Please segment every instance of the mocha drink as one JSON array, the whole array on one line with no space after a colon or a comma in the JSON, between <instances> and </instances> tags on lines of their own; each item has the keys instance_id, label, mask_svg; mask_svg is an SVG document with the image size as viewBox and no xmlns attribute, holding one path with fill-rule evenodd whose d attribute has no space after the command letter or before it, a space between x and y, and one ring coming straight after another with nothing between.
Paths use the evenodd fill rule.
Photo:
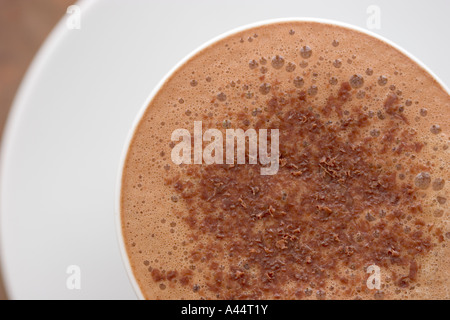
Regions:
<instances>
[{"instance_id":1,"label":"mocha drink","mask_svg":"<svg viewBox=\"0 0 450 320\"><path fill-rule=\"evenodd\" d=\"M450 227L448 222L450 102L449 93L422 67L394 47L367 34L339 26L310 22L283 22L251 28L226 37L205 48L176 70L152 99L137 127L130 145L123 172L121 195L121 214L123 237L133 274L146 299L395 299L450 298L448 287ZM234 144L227 150L229 133ZM201 122L200 130L195 132L195 122ZM272 174L261 174L270 167Z\"/></svg>"}]
</instances>

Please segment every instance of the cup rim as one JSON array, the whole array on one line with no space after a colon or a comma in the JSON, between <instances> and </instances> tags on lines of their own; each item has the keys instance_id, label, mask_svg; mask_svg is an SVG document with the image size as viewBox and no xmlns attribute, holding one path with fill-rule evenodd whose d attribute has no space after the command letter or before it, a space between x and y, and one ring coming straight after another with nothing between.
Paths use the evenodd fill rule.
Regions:
<instances>
[{"instance_id":1,"label":"cup rim","mask_svg":"<svg viewBox=\"0 0 450 320\"><path fill-rule=\"evenodd\" d=\"M121 207L121 200L122 180L124 171L124 167L132 140L144 114L152 100L170 77L181 67L197 54L208 47L234 34L253 28L274 24L288 22L314 22L342 27L368 35L386 43L409 58L434 78L437 83L450 95L450 90L441 79L422 62L417 58L406 50L388 39L369 30L344 22L328 19L308 17L293 17L289 18L281 18L264 20L244 25L234 28L215 37L201 45L192 51L182 59L173 67L166 74L153 89L138 112L129 131L122 151L116 183L115 202L115 221L121 256L129 279L138 298L145 301L145 298L133 272L125 245L123 234Z\"/></svg>"}]
</instances>

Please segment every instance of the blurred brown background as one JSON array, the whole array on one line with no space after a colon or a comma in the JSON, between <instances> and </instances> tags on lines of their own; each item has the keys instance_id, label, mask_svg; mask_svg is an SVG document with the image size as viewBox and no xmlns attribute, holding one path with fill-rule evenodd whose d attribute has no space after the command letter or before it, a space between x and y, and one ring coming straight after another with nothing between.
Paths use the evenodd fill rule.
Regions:
<instances>
[{"instance_id":1,"label":"blurred brown background","mask_svg":"<svg viewBox=\"0 0 450 320\"><path fill-rule=\"evenodd\" d=\"M12 102L18 87L27 69L40 46L52 29L65 13L68 6L76 2L75 0L0 0L0 132L3 132L4 125ZM7 295L4 290L2 281L0 277L0 300L7 300Z\"/></svg>"}]
</instances>

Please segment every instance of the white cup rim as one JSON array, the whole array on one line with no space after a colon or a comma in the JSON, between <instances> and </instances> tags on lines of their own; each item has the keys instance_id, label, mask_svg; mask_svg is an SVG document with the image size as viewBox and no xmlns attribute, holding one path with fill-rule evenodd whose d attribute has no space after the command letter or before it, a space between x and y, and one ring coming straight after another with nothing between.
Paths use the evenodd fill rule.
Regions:
<instances>
[{"instance_id":1,"label":"white cup rim","mask_svg":"<svg viewBox=\"0 0 450 320\"><path fill-rule=\"evenodd\" d=\"M129 148L137 128L147 108L155 96L170 77L182 66L198 53L217 42L237 33L250 29L262 26L286 22L314 22L337 26L360 32L375 38L386 43L396 49L409 58L434 78L437 83L448 93L450 94L448 87L441 81L439 77L435 74L423 63L417 58L403 48L382 36L363 28L346 23L329 19L305 17L301 18L295 17L290 18L284 18L264 20L235 28L220 35L208 41L194 50L174 66L161 80L152 91L139 111L129 132L122 152L116 184L115 203L115 214L116 226L121 256L131 283L136 294L139 299L144 300L145 298L138 284L131 267L127 251L126 250L124 241L121 217L121 195L123 171Z\"/></svg>"}]
</instances>

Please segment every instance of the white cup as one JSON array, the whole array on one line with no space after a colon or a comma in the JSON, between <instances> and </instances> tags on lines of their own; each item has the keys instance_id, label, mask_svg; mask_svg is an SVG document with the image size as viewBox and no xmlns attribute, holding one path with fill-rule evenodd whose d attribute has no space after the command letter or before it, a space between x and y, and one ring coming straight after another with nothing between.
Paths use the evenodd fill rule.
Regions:
<instances>
[{"instance_id":1,"label":"white cup","mask_svg":"<svg viewBox=\"0 0 450 320\"><path fill-rule=\"evenodd\" d=\"M236 33L257 27L270 24L274 24L282 22L315 22L338 26L363 33L382 41L388 44L408 57L422 68L428 73L450 94L448 87L429 69L420 61L407 51L385 38L362 28L345 23L326 19L312 18L285 18L279 19L267 20L243 26L227 32L207 42L192 52L188 55L172 68L153 90L141 108L128 135L122 154L117 180L116 191L115 216L120 249L127 273L134 289L139 299L143 300L144 296L137 282L130 264L124 241L121 217L121 193L123 170L126 158L132 139L140 121L150 103L166 81L183 65L199 52L213 44Z\"/></svg>"}]
</instances>

